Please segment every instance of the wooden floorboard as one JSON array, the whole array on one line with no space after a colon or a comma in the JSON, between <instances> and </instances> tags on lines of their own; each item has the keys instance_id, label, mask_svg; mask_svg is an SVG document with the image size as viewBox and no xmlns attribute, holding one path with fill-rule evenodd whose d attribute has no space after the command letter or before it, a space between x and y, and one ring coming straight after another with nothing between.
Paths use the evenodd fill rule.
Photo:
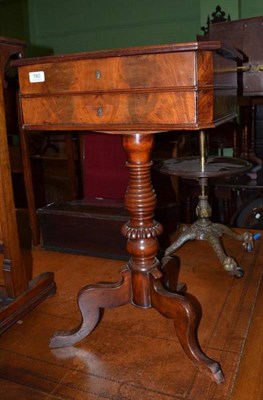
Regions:
<instances>
[{"instance_id":1,"label":"wooden floorboard","mask_svg":"<svg viewBox=\"0 0 263 400\"><path fill-rule=\"evenodd\" d=\"M181 260L180 280L187 282L188 292L197 298L202 307L203 314L199 330L199 340L207 355L219 361L225 374L225 383L218 385L207 376L198 372L185 355L174 332L173 322L162 317L154 309L142 310L130 305L105 311L103 318L95 330L85 339L74 347L52 350L48 347L49 339L56 330L71 329L79 324L80 317L76 301L77 291L87 284L103 281L117 282L124 262L112 260L50 252L35 248L32 254L35 274L45 271L53 271L58 288L57 294L43 303L1 336L0 343L0 400L33 400L37 399L90 400L100 399L121 400L258 400L263 398L263 389L261 380L262 362L263 314L262 310L263 294L261 279L263 255L261 239L256 242L254 251L248 254L244 251L240 242L229 239L225 241L226 250L246 269L244 279L237 280L227 275L219 263L213 251L206 242L190 242L177 252Z\"/></svg>"},{"instance_id":2,"label":"wooden floorboard","mask_svg":"<svg viewBox=\"0 0 263 400\"><path fill-rule=\"evenodd\" d=\"M263 382L262 378L263 364L263 347L262 343L263 339L263 282L261 281L254 313L249 332L242 356L240 366L235 384L232 400L245 400L249 399L258 400L262 400L263 396Z\"/></svg>"},{"instance_id":3,"label":"wooden floorboard","mask_svg":"<svg viewBox=\"0 0 263 400\"><path fill-rule=\"evenodd\" d=\"M1 398L1 400L17 399L22 400L53 400L60 399L59 397L42 393L37 390L34 390L28 387L6 380L0 378Z\"/></svg>"}]
</instances>

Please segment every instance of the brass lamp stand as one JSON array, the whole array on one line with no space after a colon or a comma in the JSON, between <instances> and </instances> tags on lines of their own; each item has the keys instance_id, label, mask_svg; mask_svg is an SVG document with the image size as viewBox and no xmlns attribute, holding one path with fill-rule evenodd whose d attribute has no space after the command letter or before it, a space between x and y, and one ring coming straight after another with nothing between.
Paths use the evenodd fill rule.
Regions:
<instances>
[{"instance_id":1,"label":"brass lamp stand","mask_svg":"<svg viewBox=\"0 0 263 400\"><path fill-rule=\"evenodd\" d=\"M208 177L225 177L243 172L251 168L251 164L244 160L231 157L206 157L205 135L204 131L200 131L199 137L200 153L200 157L187 157L167 160L157 165L157 169L162 173L191 179L197 178L199 182L201 190L199 197L199 202L196 208L197 219L191 226L183 226L182 231L177 239L165 250L165 256L171 255L180 247L189 240L206 240L210 243L224 268L228 272L238 278L242 277L244 274L242 267L238 265L234 258L227 255L224 250L220 238L225 234L237 240L243 241L243 245L247 251L252 251L253 247L253 235L247 231L242 234L238 234L234 232L228 227L222 224L216 223L212 223L210 219L211 215L211 207L208 201L207 191Z\"/></svg>"}]
</instances>

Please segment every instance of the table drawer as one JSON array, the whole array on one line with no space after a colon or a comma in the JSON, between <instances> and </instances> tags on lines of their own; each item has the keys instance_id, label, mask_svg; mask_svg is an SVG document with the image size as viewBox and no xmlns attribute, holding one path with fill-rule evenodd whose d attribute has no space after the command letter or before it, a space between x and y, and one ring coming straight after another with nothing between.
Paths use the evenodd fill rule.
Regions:
<instances>
[{"instance_id":1,"label":"table drawer","mask_svg":"<svg viewBox=\"0 0 263 400\"><path fill-rule=\"evenodd\" d=\"M122 90L137 88L161 88L184 87L190 87L195 85L195 74L188 71L196 71L195 61L195 52L186 52L184 53L176 53L156 54L106 58L81 60L31 65L25 66L19 68L20 90L22 94L34 94L95 91ZM33 73L37 74L35 76L28 77ZM39 78L42 82L38 82Z\"/></svg>"},{"instance_id":2,"label":"table drawer","mask_svg":"<svg viewBox=\"0 0 263 400\"><path fill-rule=\"evenodd\" d=\"M91 126L99 128L100 125L133 124L183 124L196 122L196 92L172 92L116 94L94 95L72 95L29 97L22 98L23 121L25 125L86 125L88 130Z\"/></svg>"}]
</instances>

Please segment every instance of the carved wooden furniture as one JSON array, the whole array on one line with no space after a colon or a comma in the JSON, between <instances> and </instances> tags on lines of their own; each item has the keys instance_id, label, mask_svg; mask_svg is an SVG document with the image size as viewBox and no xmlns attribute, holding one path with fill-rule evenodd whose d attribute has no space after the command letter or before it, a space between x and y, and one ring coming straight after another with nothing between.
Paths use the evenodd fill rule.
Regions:
<instances>
[{"instance_id":1,"label":"carved wooden furniture","mask_svg":"<svg viewBox=\"0 0 263 400\"><path fill-rule=\"evenodd\" d=\"M221 22L230 21L230 17L229 13L226 19L226 13L222 10L220 6L216 6L215 10L211 15L212 19L208 14L207 19L207 24L206 26L202 26L201 29L204 33L205 37L209 32L209 29L211 24L213 24ZM200 40L202 40L201 38Z\"/></svg>"},{"instance_id":2,"label":"carved wooden furniture","mask_svg":"<svg viewBox=\"0 0 263 400\"><path fill-rule=\"evenodd\" d=\"M238 100L239 112L240 138L239 155L247 160L250 160L256 167L256 180L247 179L247 185L245 185L244 179L229 179L215 183L216 190L215 191L217 197L224 197L224 202L229 204L233 210L227 223L232 223L239 226L247 227L245 218L242 222L241 216L254 209L255 199L258 195L258 190L260 185L262 170L257 167L262 165L263 144L263 130L258 126L259 111L263 105L263 44L262 40L263 30L263 16L256 17L220 23L210 24L209 34L205 39L214 40L221 40L228 45L237 49L244 54L245 58L243 64L238 66ZM239 196L239 187L242 187L242 192ZM250 224L251 228L254 224ZM252 203L250 203L252 197Z\"/></svg>"},{"instance_id":3,"label":"carved wooden furniture","mask_svg":"<svg viewBox=\"0 0 263 400\"><path fill-rule=\"evenodd\" d=\"M8 328L46 298L55 292L55 285L52 273L44 273L32 279L32 266L28 259L24 259L20 246L12 186L9 157L7 136L8 130L8 111L5 105L5 99L8 89L8 82L5 78L5 68L10 58L22 56L25 44L22 41L0 37L0 66L1 70L0 83L0 146L1 150L0 157L0 217L1 239L1 248L3 255L3 284L0 288L0 333L4 332Z\"/></svg>"},{"instance_id":4,"label":"carved wooden furniture","mask_svg":"<svg viewBox=\"0 0 263 400\"><path fill-rule=\"evenodd\" d=\"M242 143L241 156L247 159L250 159L259 163L263 163L256 156L255 139L255 114L257 105L262 104L263 88L263 45L262 41L263 29L263 16L219 23L211 25L208 36L209 40L221 40L228 45L237 49L245 55L244 63L238 66L239 96L239 103L241 116L242 132Z\"/></svg>"},{"instance_id":5,"label":"carved wooden furniture","mask_svg":"<svg viewBox=\"0 0 263 400\"><path fill-rule=\"evenodd\" d=\"M143 308L153 307L164 316L174 320L177 334L185 352L197 367L213 376L218 383L224 379L218 363L206 357L199 346L197 338L197 313L191 300L184 295L183 286L176 283L177 269L176 259L168 257L159 261L156 256L158 249L158 236L162 231L161 225L153 219L156 197L151 182L151 151L154 145L154 133L175 130L197 130L211 128L235 117L236 91L236 74L233 70L238 53L226 48L219 42L199 42L134 48L28 59L22 59L14 63L19 72L22 125L24 131L51 130L95 131L122 135L123 145L127 155L127 165L130 174L125 203L131 218L121 229L127 240L127 249L131 257L121 274L120 282L88 285L79 292L78 299L83 321L76 329L56 333L50 344L51 348L69 346L84 338L94 329L99 320L101 308L111 308L130 303Z\"/></svg>"}]
</instances>

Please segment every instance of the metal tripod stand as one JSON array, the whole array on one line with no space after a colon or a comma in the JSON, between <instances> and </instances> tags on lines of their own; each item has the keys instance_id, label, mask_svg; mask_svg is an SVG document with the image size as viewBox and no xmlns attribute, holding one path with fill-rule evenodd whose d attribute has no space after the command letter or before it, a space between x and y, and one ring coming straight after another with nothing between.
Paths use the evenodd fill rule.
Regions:
<instances>
[{"instance_id":1,"label":"metal tripod stand","mask_svg":"<svg viewBox=\"0 0 263 400\"><path fill-rule=\"evenodd\" d=\"M162 173L179 176L186 178L198 178L201 191L196 209L197 220L191 226L183 226L182 230L178 238L165 250L165 256L172 255L180 247L189 240L206 240L210 243L224 268L228 272L238 278L242 277L244 273L243 268L236 262L234 258L227 255L224 250L221 241L221 237L225 234L236 240L242 241L246 251L252 251L253 247L253 235L247 231L239 235L225 225L217 223L212 223L210 219L211 215L211 207L208 201L207 190L208 178L218 176L228 176L248 170L252 166L247 162L240 159L229 157L206 157L205 134L202 130L199 137L200 153L200 157L189 157L166 160L156 167Z\"/></svg>"}]
</instances>

